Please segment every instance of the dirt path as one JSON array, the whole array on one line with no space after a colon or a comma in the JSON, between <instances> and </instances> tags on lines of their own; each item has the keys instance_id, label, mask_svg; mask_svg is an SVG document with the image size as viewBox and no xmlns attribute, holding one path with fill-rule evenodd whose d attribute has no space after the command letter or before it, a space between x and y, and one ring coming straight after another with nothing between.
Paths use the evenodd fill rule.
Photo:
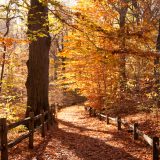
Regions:
<instances>
[{"instance_id":1,"label":"dirt path","mask_svg":"<svg viewBox=\"0 0 160 160\"><path fill-rule=\"evenodd\" d=\"M135 142L132 140L131 135L124 130L118 132L114 125L110 125L106 126L106 123L95 118L91 118L85 111L83 106L73 106L71 107L65 108L58 113L58 128L54 128L49 132L44 140L41 139L40 136L36 136L36 141L34 149L29 151L27 148L26 144L19 146L11 151L11 155L14 151L14 156L10 157L10 159L31 160L151 160L151 149L145 144L139 141ZM23 153L21 151L23 147Z\"/></svg>"}]
</instances>

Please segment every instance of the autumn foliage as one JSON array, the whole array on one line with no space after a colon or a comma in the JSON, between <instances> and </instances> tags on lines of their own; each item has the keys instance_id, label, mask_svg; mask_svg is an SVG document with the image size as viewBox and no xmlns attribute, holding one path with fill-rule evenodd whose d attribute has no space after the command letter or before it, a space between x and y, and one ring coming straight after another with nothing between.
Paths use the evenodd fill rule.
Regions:
<instances>
[{"instance_id":1,"label":"autumn foliage","mask_svg":"<svg viewBox=\"0 0 160 160\"><path fill-rule=\"evenodd\" d=\"M157 10L160 3L156 0L151 3L148 1L130 1L120 0L96 1L90 0L86 1L80 0L74 10L74 18L72 23L76 26L76 29L71 29L65 39L65 50L59 55L66 58L65 64L66 70L63 76L66 78L59 80L62 84L64 80L69 90L70 89L75 90L87 97L86 105L88 105L98 109L114 110L115 111L127 112L129 108L132 109L136 107L149 110L157 105L155 100L157 97L155 72L156 68L159 64L155 66L155 60L157 56L156 44L158 33L158 24L159 18Z\"/></svg>"}]
</instances>

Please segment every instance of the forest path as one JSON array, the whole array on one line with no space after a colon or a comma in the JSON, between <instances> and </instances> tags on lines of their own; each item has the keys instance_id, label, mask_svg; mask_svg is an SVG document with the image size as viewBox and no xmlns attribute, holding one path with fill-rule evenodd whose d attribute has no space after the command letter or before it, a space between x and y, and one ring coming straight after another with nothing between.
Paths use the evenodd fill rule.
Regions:
<instances>
[{"instance_id":1,"label":"forest path","mask_svg":"<svg viewBox=\"0 0 160 160\"><path fill-rule=\"evenodd\" d=\"M118 132L115 125L108 125L103 121L98 120L97 118L89 117L88 113L85 111L83 106L73 106L62 109L57 115L58 123L58 128L53 128L55 129L50 130L45 139L41 144L35 145L35 148L24 157L20 156L15 159L28 160L150 160L151 150L143 143L138 141L134 142L131 137L127 132L123 130Z\"/></svg>"}]
</instances>

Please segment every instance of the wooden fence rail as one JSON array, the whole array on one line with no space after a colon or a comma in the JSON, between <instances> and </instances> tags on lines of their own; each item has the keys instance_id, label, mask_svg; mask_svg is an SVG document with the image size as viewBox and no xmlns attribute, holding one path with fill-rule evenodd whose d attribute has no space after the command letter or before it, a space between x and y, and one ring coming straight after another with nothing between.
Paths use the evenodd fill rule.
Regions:
<instances>
[{"instance_id":1,"label":"wooden fence rail","mask_svg":"<svg viewBox=\"0 0 160 160\"><path fill-rule=\"evenodd\" d=\"M114 118L110 117L107 115L102 114L98 112L95 111L97 110L90 108L92 107L85 107L86 110L90 112L88 113L92 116L93 114L93 116L97 116L100 120L104 119L108 125L109 124L111 120L112 121L117 124L117 129L120 130L121 130L122 126L123 124L123 126L128 128L128 131L133 133L133 138L134 140L138 140L140 136L146 143L147 141L148 145L152 147L152 159L155 160L159 160L159 154L160 156L159 149L160 145L159 142L159 138L157 137L150 138L149 136L145 134L141 131L138 128L138 123L130 124L124 120L120 117Z\"/></svg>"},{"instance_id":2,"label":"wooden fence rail","mask_svg":"<svg viewBox=\"0 0 160 160\"><path fill-rule=\"evenodd\" d=\"M28 145L30 149L33 149L34 145L33 146L34 140L34 132L38 130L39 129L41 129L41 133L42 137L45 137L46 129L46 128L49 129L49 126L52 125L53 125L54 117L53 118L54 112L53 114L54 109L52 107L51 110L46 112L42 111L41 112L39 115L34 116L34 113L32 112L29 113L29 117L26 118L17 122L7 125L7 122L6 118L0 118L0 146L1 156L1 160L8 160L8 149L13 147L22 141L27 138L29 139L29 145ZM28 131L29 132L25 133L16 139L10 142L8 142L7 135L8 135L8 131L17 127L21 125L27 125L28 127ZM40 120L40 125L35 127L35 122L38 120Z\"/></svg>"}]
</instances>

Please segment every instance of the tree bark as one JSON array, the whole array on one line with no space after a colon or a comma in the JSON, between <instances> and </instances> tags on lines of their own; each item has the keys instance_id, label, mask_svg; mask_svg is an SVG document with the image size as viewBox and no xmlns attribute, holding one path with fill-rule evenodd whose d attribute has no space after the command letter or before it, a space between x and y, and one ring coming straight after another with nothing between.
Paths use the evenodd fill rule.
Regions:
<instances>
[{"instance_id":1,"label":"tree bark","mask_svg":"<svg viewBox=\"0 0 160 160\"><path fill-rule=\"evenodd\" d=\"M155 56L154 63L154 71L155 85L155 89L157 96L156 97L157 107L160 107L160 73L159 69L160 65L159 67L160 61L159 56L157 56L156 58ZM156 50L159 54L160 52L160 21L159 19L158 28L158 33L156 45Z\"/></svg>"},{"instance_id":2,"label":"tree bark","mask_svg":"<svg viewBox=\"0 0 160 160\"><path fill-rule=\"evenodd\" d=\"M126 0L121 0L122 5L120 11L119 10L120 20L119 24L120 28L120 36L121 34L120 41L120 48L121 50L125 50L126 44L125 29L126 20L126 16L128 9L128 1ZM121 99L123 99L123 95L126 89L127 78L126 73L126 57L125 55L121 55L120 58L120 89L122 94L120 95L122 96Z\"/></svg>"},{"instance_id":3,"label":"tree bark","mask_svg":"<svg viewBox=\"0 0 160 160\"><path fill-rule=\"evenodd\" d=\"M6 52L7 48L5 44L2 45L4 45L3 50L3 58L2 56L3 60L1 65L1 69L0 80L0 94L2 91L2 87L4 75L5 63L6 56Z\"/></svg>"},{"instance_id":4,"label":"tree bark","mask_svg":"<svg viewBox=\"0 0 160 160\"><path fill-rule=\"evenodd\" d=\"M156 49L159 53L160 51L160 20L159 18L158 31L157 42L156 47Z\"/></svg>"},{"instance_id":5,"label":"tree bark","mask_svg":"<svg viewBox=\"0 0 160 160\"><path fill-rule=\"evenodd\" d=\"M30 40L29 49L29 59L27 62L28 71L28 75L26 83L27 93L27 104L26 117L29 116L29 112L33 111L35 115L39 114L41 110L45 111L49 109L48 93L49 79L49 52L51 43L51 39L49 33L48 11L48 8L46 3L42 3L37 0L31 0L31 6L28 15L28 36Z\"/></svg>"},{"instance_id":6,"label":"tree bark","mask_svg":"<svg viewBox=\"0 0 160 160\"><path fill-rule=\"evenodd\" d=\"M3 54L2 58L3 58L1 66L0 82L0 94L2 91L2 87L4 75L5 67L6 55L7 47L4 41L3 44ZM12 3L10 0L7 6L6 20L5 24L6 28L6 32L4 33L3 38L7 37L8 33L9 35L10 29L10 21L15 18L14 17L14 16L11 18L9 17L10 13L11 9L10 11L10 5L11 7Z\"/></svg>"}]
</instances>

